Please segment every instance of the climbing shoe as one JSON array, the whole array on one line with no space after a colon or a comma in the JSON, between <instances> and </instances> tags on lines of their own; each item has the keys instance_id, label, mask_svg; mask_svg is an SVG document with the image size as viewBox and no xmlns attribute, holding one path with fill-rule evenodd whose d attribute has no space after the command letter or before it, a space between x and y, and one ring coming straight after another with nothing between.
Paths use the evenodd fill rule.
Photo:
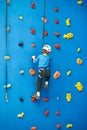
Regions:
<instances>
[{"instance_id":1,"label":"climbing shoe","mask_svg":"<svg viewBox=\"0 0 87 130\"><path fill-rule=\"evenodd\" d=\"M36 95L38 94L34 94L31 96L37 99L40 99L40 96Z\"/></svg>"}]
</instances>

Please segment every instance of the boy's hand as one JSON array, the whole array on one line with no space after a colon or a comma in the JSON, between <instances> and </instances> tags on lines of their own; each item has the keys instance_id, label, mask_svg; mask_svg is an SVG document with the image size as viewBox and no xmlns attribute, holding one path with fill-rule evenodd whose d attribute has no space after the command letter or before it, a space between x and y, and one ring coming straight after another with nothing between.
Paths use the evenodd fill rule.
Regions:
<instances>
[{"instance_id":1,"label":"boy's hand","mask_svg":"<svg viewBox=\"0 0 87 130\"><path fill-rule=\"evenodd\" d=\"M32 57L33 62L36 58L36 56L32 56Z\"/></svg>"}]
</instances>

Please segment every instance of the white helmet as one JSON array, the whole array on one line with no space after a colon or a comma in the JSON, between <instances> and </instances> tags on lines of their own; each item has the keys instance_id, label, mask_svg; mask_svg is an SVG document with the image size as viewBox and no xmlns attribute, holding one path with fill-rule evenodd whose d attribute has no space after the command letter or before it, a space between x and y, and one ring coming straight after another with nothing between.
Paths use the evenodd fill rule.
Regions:
<instances>
[{"instance_id":1,"label":"white helmet","mask_svg":"<svg viewBox=\"0 0 87 130\"><path fill-rule=\"evenodd\" d=\"M46 45L43 46L42 50L45 50L50 53L51 51L51 46L50 46L46 44Z\"/></svg>"}]
</instances>

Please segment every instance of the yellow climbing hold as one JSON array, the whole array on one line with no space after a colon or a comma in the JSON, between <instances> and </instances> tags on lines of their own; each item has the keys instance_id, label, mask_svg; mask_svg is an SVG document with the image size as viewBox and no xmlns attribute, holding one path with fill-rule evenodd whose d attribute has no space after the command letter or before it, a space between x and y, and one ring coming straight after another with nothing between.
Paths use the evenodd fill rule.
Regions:
<instances>
[{"instance_id":1,"label":"yellow climbing hold","mask_svg":"<svg viewBox=\"0 0 87 130\"><path fill-rule=\"evenodd\" d=\"M66 21L66 26L70 26L71 25L70 20L70 18L67 18Z\"/></svg>"},{"instance_id":2,"label":"yellow climbing hold","mask_svg":"<svg viewBox=\"0 0 87 130\"><path fill-rule=\"evenodd\" d=\"M63 35L64 40L65 39L69 39L73 38L74 34L73 36L73 33L69 32L69 33Z\"/></svg>"},{"instance_id":3,"label":"yellow climbing hold","mask_svg":"<svg viewBox=\"0 0 87 130\"><path fill-rule=\"evenodd\" d=\"M72 124L68 124L67 123L66 128L72 128L74 126Z\"/></svg>"},{"instance_id":4,"label":"yellow climbing hold","mask_svg":"<svg viewBox=\"0 0 87 130\"><path fill-rule=\"evenodd\" d=\"M79 5L82 5L84 3L82 2L84 1L80 0L76 3Z\"/></svg>"},{"instance_id":5,"label":"yellow climbing hold","mask_svg":"<svg viewBox=\"0 0 87 130\"><path fill-rule=\"evenodd\" d=\"M76 87L78 91L82 91L83 90L83 86L81 82L77 82L75 85L75 87Z\"/></svg>"},{"instance_id":6,"label":"yellow climbing hold","mask_svg":"<svg viewBox=\"0 0 87 130\"><path fill-rule=\"evenodd\" d=\"M67 76L71 75L71 71L69 69L67 72Z\"/></svg>"},{"instance_id":7,"label":"yellow climbing hold","mask_svg":"<svg viewBox=\"0 0 87 130\"><path fill-rule=\"evenodd\" d=\"M11 58L8 56L4 56L5 61L6 60L9 60Z\"/></svg>"},{"instance_id":8,"label":"yellow climbing hold","mask_svg":"<svg viewBox=\"0 0 87 130\"><path fill-rule=\"evenodd\" d=\"M19 16L19 20L23 21L21 20L23 20L23 16Z\"/></svg>"},{"instance_id":9,"label":"yellow climbing hold","mask_svg":"<svg viewBox=\"0 0 87 130\"><path fill-rule=\"evenodd\" d=\"M5 88L10 88L11 86L11 84L8 84L3 87Z\"/></svg>"},{"instance_id":10,"label":"yellow climbing hold","mask_svg":"<svg viewBox=\"0 0 87 130\"><path fill-rule=\"evenodd\" d=\"M80 64L80 66L83 62L84 61L80 58L77 58L77 62L76 60L77 64Z\"/></svg>"},{"instance_id":11,"label":"yellow climbing hold","mask_svg":"<svg viewBox=\"0 0 87 130\"><path fill-rule=\"evenodd\" d=\"M24 116L24 112L21 113L16 116L19 118L23 118Z\"/></svg>"},{"instance_id":12,"label":"yellow climbing hold","mask_svg":"<svg viewBox=\"0 0 87 130\"><path fill-rule=\"evenodd\" d=\"M78 47L77 52L80 52L82 50L79 48Z\"/></svg>"},{"instance_id":13,"label":"yellow climbing hold","mask_svg":"<svg viewBox=\"0 0 87 130\"><path fill-rule=\"evenodd\" d=\"M69 103L71 101L72 97L71 93L67 93L66 95L66 99Z\"/></svg>"}]
</instances>

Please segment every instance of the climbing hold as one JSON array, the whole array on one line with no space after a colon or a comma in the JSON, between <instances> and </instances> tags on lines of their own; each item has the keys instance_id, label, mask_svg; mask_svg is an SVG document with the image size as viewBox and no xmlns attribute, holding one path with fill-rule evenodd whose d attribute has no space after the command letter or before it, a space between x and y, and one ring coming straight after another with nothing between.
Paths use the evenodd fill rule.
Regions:
<instances>
[{"instance_id":1,"label":"climbing hold","mask_svg":"<svg viewBox=\"0 0 87 130\"><path fill-rule=\"evenodd\" d=\"M10 5L10 0L7 0L7 4Z\"/></svg>"},{"instance_id":2,"label":"climbing hold","mask_svg":"<svg viewBox=\"0 0 87 130\"><path fill-rule=\"evenodd\" d=\"M83 62L84 61L80 58L77 58L77 62L76 60L77 64L81 65Z\"/></svg>"},{"instance_id":3,"label":"climbing hold","mask_svg":"<svg viewBox=\"0 0 87 130\"><path fill-rule=\"evenodd\" d=\"M24 116L24 112L21 113L17 115L19 119L20 118L23 118Z\"/></svg>"},{"instance_id":4,"label":"climbing hold","mask_svg":"<svg viewBox=\"0 0 87 130\"><path fill-rule=\"evenodd\" d=\"M84 1L80 0L76 3L79 5L82 5L84 3L82 2Z\"/></svg>"},{"instance_id":5,"label":"climbing hold","mask_svg":"<svg viewBox=\"0 0 87 130\"><path fill-rule=\"evenodd\" d=\"M53 76L55 79L59 78L60 76L60 72L58 71L56 71Z\"/></svg>"},{"instance_id":6,"label":"climbing hold","mask_svg":"<svg viewBox=\"0 0 87 130\"><path fill-rule=\"evenodd\" d=\"M62 125L61 124L57 124L56 127L57 128L59 128L57 129L61 128Z\"/></svg>"},{"instance_id":7,"label":"climbing hold","mask_svg":"<svg viewBox=\"0 0 87 130\"><path fill-rule=\"evenodd\" d=\"M71 70L68 70L67 72L67 76L71 75Z\"/></svg>"},{"instance_id":8,"label":"climbing hold","mask_svg":"<svg viewBox=\"0 0 87 130\"><path fill-rule=\"evenodd\" d=\"M46 23L48 22L48 19L43 17L44 18L41 18L42 21Z\"/></svg>"},{"instance_id":9,"label":"climbing hold","mask_svg":"<svg viewBox=\"0 0 87 130\"><path fill-rule=\"evenodd\" d=\"M70 18L67 18L66 21L66 26L70 26L71 25L70 22Z\"/></svg>"},{"instance_id":10,"label":"climbing hold","mask_svg":"<svg viewBox=\"0 0 87 130\"><path fill-rule=\"evenodd\" d=\"M33 1L31 4L31 8L34 9L35 9L35 3Z\"/></svg>"},{"instance_id":11,"label":"climbing hold","mask_svg":"<svg viewBox=\"0 0 87 130\"><path fill-rule=\"evenodd\" d=\"M60 111L59 113L57 110L56 115L60 115Z\"/></svg>"},{"instance_id":12,"label":"climbing hold","mask_svg":"<svg viewBox=\"0 0 87 130\"><path fill-rule=\"evenodd\" d=\"M82 50L79 48L78 47L77 52L80 52Z\"/></svg>"},{"instance_id":13,"label":"climbing hold","mask_svg":"<svg viewBox=\"0 0 87 130\"><path fill-rule=\"evenodd\" d=\"M11 84L8 84L3 87L5 88L11 88Z\"/></svg>"},{"instance_id":14,"label":"climbing hold","mask_svg":"<svg viewBox=\"0 0 87 130\"><path fill-rule=\"evenodd\" d=\"M44 36L47 36L48 34L48 32L46 30L44 33Z\"/></svg>"},{"instance_id":15,"label":"climbing hold","mask_svg":"<svg viewBox=\"0 0 87 130\"><path fill-rule=\"evenodd\" d=\"M76 87L78 91L82 91L83 90L83 86L81 82L77 82L75 85L75 87Z\"/></svg>"},{"instance_id":16,"label":"climbing hold","mask_svg":"<svg viewBox=\"0 0 87 130\"><path fill-rule=\"evenodd\" d=\"M29 72L32 76L35 76L36 75L36 71L34 69L30 69Z\"/></svg>"},{"instance_id":17,"label":"climbing hold","mask_svg":"<svg viewBox=\"0 0 87 130\"><path fill-rule=\"evenodd\" d=\"M57 12L60 10L56 7L55 9L54 7L54 11Z\"/></svg>"},{"instance_id":18,"label":"climbing hold","mask_svg":"<svg viewBox=\"0 0 87 130\"><path fill-rule=\"evenodd\" d=\"M49 111L47 109L44 114L46 116L50 115L49 114Z\"/></svg>"},{"instance_id":19,"label":"climbing hold","mask_svg":"<svg viewBox=\"0 0 87 130\"><path fill-rule=\"evenodd\" d=\"M38 127L35 126L31 127L31 130L37 130L37 128Z\"/></svg>"},{"instance_id":20,"label":"climbing hold","mask_svg":"<svg viewBox=\"0 0 87 130\"><path fill-rule=\"evenodd\" d=\"M10 56L4 56L5 61L6 60L9 60L10 58Z\"/></svg>"},{"instance_id":21,"label":"climbing hold","mask_svg":"<svg viewBox=\"0 0 87 130\"><path fill-rule=\"evenodd\" d=\"M60 44L56 44L54 45L56 49L59 49L60 48Z\"/></svg>"},{"instance_id":22,"label":"climbing hold","mask_svg":"<svg viewBox=\"0 0 87 130\"><path fill-rule=\"evenodd\" d=\"M53 21L57 24L60 22L57 20Z\"/></svg>"},{"instance_id":23,"label":"climbing hold","mask_svg":"<svg viewBox=\"0 0 87 130\"><path fill-rule=\"evenodd\" d=\"M32 48L36 47L36 44L34 42L32 45Z\"/></svg>"},{"instance_id":24,"label":"climbing hold","mask_svg":"<svg viewBox=\"0 0 87 130\"><path fill-rule=\"evenodd\" d=\"M21 96L19 99L20 102L24 102L24 100Z\"/></svg>"},{"instance_id":25,"label":"climbing hold","mask_svg":"<svg viewBox=\"0 0 87 130\"><path fill-rule=\"evenodd\" d=\"M23 21L21 20L23 20L23 16L19 16L19 20Z\"/></svg>"},{"instance_id":26,"label":"climbing hold","mask_svg":"<svg viewBox=\"0 0 87 130\"><path fill-rule=\"evenodd\" d=\"M24 43L20 42L18 45L18 46L23 47Z\"/></svg>"},{"instance_id":27,"label":"climbing hold","mask_svg":"<svg viewBox=\"0 0 87 130\"><path fill-rule=\"evenodd\" d=\"M71 101L72 97L71 93L67 93L66 95L66 99L69 103Z\"/></svg>"},{"instance_id":28,"label":"climbing hold","mask_svg":"<svg viewBox=\"0 0 87 130\"><path fill-rule=\"evenodd\" d=\"M24 74L24 70L20 70L19 72L20 74Z\"/></svg>"},{"instance_id":29,"label":"climbing hold","mask_svg":"<svg viewBox=\"0 0 87 130\"><path fill-rule=\"evenodd\" d=\"M74 126L72 124L68 124L67 123L66 128L72 128Z\"/></svg>"},{"instance_id":30,"label":"climbing hold","mask_svg":"<svg viewBox=\"0 0 87 130\"><path fill-rule=\"evenodd\" d=\"M48 98L43 98L43 101L46 102L50 99Z\"/></svg>"},{"instance_id":31,"label":"climbing hold","mask_svg":"<svg viewBox=\"0 0 87 130\"><path fill-rule=\"evenodd\" d=\"M54 35L58 37L60 36L60 32L54 32Z\"/></svg>"},{"instance_id":32,"label":"climbing hold","mask_svg":"<svg viewBox=\"0 0 87 130\"><path fill-rule=\"evenodd\" d=\"M31 98L32 102L36 102L36 98L34 97Z\"/></svg>"},{"instance_id":33,"label":"climbing hold","mask_svg":"<svg viewBox=\"0 0 87 130\"><path fill-rule=\"evenodd\" d=\"M57 95L56 100L59 100L59 97Z\"/></svg>"},{"instance_id":34,"label":"climbing hold","mask_svg":"<svg viewBox=\"0 0 87 130\"><path fill-rule=\"evenodd\" d=\"M6 28L7 33L8 32L10 32L10 27L8 25Z\"/></svg>"},{"instance_id":35,"label":"climbing hold","mask_svg":"<svg viewBox=\"0 0 87 130\"><path fill-rule=\"evenodd\" d=\"M64 34L63 37L65 39L69 39L73 38L74 34L73 36L73 33L69 32L71 33Z\"/></svg>"},{"instance_id":36,"label":"climbing hold","mask_svg":"<svg viewBox=\"0 0 87 130\"><path fill-rule=\"evenodd\" d=\"M37 34L36 33L35 29L31 29L31 31L29 31L33 34Z\"/></svg>"}]
</instances>

